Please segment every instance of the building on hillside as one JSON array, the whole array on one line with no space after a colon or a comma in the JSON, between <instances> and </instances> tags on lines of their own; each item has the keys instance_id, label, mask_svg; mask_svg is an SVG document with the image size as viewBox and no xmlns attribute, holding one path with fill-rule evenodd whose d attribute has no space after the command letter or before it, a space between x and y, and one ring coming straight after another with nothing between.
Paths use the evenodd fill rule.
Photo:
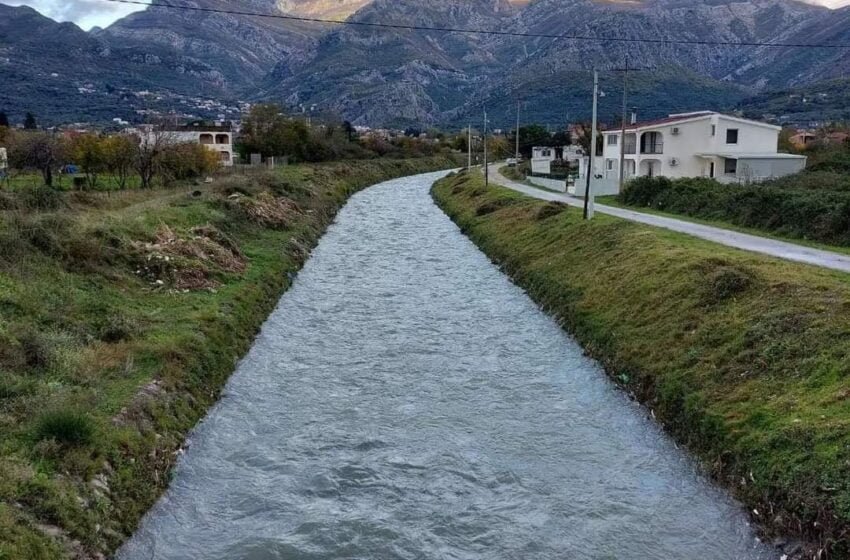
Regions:
<instances>
[{"instance_id":1,"label":"building on hillside","mask_svg":"<svg viewBox=\"0 0 850 560\"><path fill-rule=\"evenodd\" d=\"M201 123L195 123L187 125L167 127L165 131L170 141L177 142L198 143L217 153L222 166L230 166L234 165L233 150L233 126L229 123L216 123L212 125Z\"/></svg>"},{"instance_id":2,"label":"building on hillside","mask_svg":"<svg viewBox=\"0 0 850 560\"><path fill-rule=\"evenodd\" d=\"M792 146L797 149L803 149L815 141L817 137L814 133L807 131L800 131L795 134L789 137L789 141Z\"/></svg>"},{"instance_id":3,"label":"building on hillside","mask_svg":"<svg viewBox=\"0 0 850 560\"><path fill-rule=\"evenodd\" d=\"M754 182L796 173L805 167L806 156L778 153L778 141L781 127L709 111L675 114L654 121L630 124L626 127L625 144L625 175L627 179L640 176L693 177L710 177L725 183L738 183ZM621 130L603 131L603 152L601 173L605 179L619 178Z\"/></svg>"}]
</instances>

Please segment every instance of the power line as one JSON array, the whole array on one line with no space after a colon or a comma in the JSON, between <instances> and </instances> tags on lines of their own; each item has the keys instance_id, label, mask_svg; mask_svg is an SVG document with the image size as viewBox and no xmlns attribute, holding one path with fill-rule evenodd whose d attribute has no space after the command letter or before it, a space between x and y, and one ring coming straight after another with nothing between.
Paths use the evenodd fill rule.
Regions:
<instances>
[{"instance_id":1,"label":"power line","mask_svg":"<svg viewBox=\"0 0 850 560\"><path fill-rule=\"evenodd\" d=\"M154 4L140 0L104 0L109 2L133 5L199 12L269 18L311 23L342 25L417 31L428 31L528 38L538 38L603 42L641 43L667 45L718 46L823 49L850 49L850 44L832 43L817 44L746 41L721 41L686 39L642 38L572 34L550 34L467 28L409 25L359 21L316 18L284 14L277 14L171 4L164 2Z\"/></svg>"}]
</instances>

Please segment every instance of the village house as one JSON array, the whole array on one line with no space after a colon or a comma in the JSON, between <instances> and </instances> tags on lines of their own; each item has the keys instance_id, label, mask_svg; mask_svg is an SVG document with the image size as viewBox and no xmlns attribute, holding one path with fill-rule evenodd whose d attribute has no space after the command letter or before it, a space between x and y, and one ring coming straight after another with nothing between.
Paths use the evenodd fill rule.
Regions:
<instances>
[{"instance_id":1,"label":"village house","mask_svg":"<svg viewBox=\"0 0 850 560\"><path fill-rule=\"evenodd\" d=\"M228 123L217 123L210 125L199 123L169 127L166 131L171 141L177 142L198 143L217 153L222 166L230 166L234 165L233 154L233 132L232 125Z\"/></svg>"},{"instance_id":2,"label":"village house","mask_svg":"<svg viewBox=\"0 0 850 560\"><path fill-rule=\"evenodd\" d=\"M778 153L778 143L781 127L709 111L675 114L653 121L637 123L633 115L631 124L626 127L625 144L625 179L642 176L663 176L672 178L691 177L709 177L725 183L755 182L796 173L805 167L806 156ZM621 130L603 131L603 152L601 173L606 180L619 178Z\"/></svg>"},{"instance_id":3,"label":"village house","mask_svg":"<svg viewBox=\"0 0 850 560\"><path fill-rule=\"evenodd\" d=\"M792 146L797 149L803 149L816 140L817 136L813 133L808 131L800 131L795 134L789 137L789 141Z\"/></svg>"}]
</instances>

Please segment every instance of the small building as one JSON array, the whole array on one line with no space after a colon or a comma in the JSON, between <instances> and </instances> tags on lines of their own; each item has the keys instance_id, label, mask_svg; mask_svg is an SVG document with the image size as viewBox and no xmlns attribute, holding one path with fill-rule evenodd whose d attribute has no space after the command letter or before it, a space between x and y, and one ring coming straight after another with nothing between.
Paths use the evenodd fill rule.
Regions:
<instances>
[{"instance_id":1,"label":"small building","mask_svg":"<svg viewBox=\"0 0 850 560\"><path fill-rule=\"evenodd\" d=\"M209 125L201 123L180 126L168 127L167 132L172 140L176 142L198 143L213 151L217 152L221 165L228 167L234 165L233 154L233 131L230 123Z\"/></svg>"},{"instance_id":2,"label":"small building","mask_svg":"<svg viewBox=\"0 0 850 560\"><path fill-rule=\"evenodd\" d=\"M807 131L800 131L795 134L789 137L789 141L792 146L797 149L803 149L815 141L817 137L814 133Z\"/></svg>"},{"instance_id":3,"label":"small building","mask_svg":"<svg viewBox=\"0 0 850 560\"><path fill-rule=\"evenodd\" d=\"M624 166L626 179L643 176L662 176L674 178L693 177L709 177L725 183L755 182L796 173L805 168L806 156L778 153L778 143L781 127L761 122L708 111L674 114L664 118L642 123L634 122L626 127ZM603 139L602 175L607 179L619 178L621 130L602 131Z\"/></svg>"}]
</instances>

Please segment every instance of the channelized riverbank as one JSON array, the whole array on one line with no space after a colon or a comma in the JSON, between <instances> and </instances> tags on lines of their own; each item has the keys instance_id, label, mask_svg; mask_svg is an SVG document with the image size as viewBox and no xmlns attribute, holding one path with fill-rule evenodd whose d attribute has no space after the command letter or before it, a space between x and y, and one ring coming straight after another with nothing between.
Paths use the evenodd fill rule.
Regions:
<instances>
[{"instance_id":1,"label":"channelized riverbank","mask_svg":"<svg viewBox=\"0 0 850 560\"><path fill-rule=\"evenodd\" d=\"M359 192L343 209L273 313L227 385L222 398L192 435L169 489L118 556L120 560L230 560L235 558L502 559L712 559L765 560L779 558L775 551L758 543L742 508L695 470L695 465L645 413L612 384L593 360L480 252L432 202L428 191L439 173L395 180Z\"/></svg>"},{"instance_id":2,"label":"channelized riverbank","mask_svg":"<svg viewBox=\"0 0 850 560\"><path fill-rule=\"evenodd\" d=\"M117 549L162 491L186 434L206 412L264 320L338 210L356 190L390 178L452 167L449 157L410 160L380 160L292 166L269 173L224 178L211 185L104 193L61 193L48 189L0 193L0 559L97 558Z\"/></svg>"},{"instance_id":3,"label":"channelized riverbank","mask_svg":"<svg viewBox=\"0 0 850 560\"><path fill-rule=\"evenodd\" d=\"M801 536L815 553L822 548L838 558L847 558L850 529L850 342L850 279L847 275L746 253L682 235L604 216L584 223L580 210L532 199L498 186L486 190L478 173L460 173L436 184L433 197L472 240L583 344L588 354L600 360L614 379L648 405L667 430L697 453L710 473L734 491L769 534Z\"/></svg>"}]
</instances>

